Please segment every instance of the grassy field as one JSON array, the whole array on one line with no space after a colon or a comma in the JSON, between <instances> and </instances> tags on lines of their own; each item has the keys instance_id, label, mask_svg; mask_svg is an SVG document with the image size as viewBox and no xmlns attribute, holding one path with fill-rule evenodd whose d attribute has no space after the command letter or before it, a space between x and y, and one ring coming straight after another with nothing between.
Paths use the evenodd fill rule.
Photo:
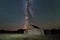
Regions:
<instances>
[{"instance_id":1,"label":"grassy field","mask_svg":"<svg viewBox=\"0 0 60 40\"><path fill-rule=\"evenodd\" d=\"M37 35L31 35L19 34L0 34L0 40L59 40L60 38L60 36L53 35L47 36L43 36L39 35L41 36Z\"/></svg>"}]
</instances>

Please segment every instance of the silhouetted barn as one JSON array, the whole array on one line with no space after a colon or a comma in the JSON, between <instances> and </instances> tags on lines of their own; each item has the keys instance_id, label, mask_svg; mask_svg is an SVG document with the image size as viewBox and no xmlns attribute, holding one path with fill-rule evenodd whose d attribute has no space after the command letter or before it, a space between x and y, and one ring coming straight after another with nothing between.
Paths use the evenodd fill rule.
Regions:
<instances>
[{"instance_id":1,"label":"silhouetted barn","mask_svg":"<svg viewBox=\"0 0 60 40\"><path fill-rule=\"evenodd\" d=\"M32 35L41 35L41 31L39 27L31 24L30 29L26 30L25 33Z\"/></svg>"}]
</instances>

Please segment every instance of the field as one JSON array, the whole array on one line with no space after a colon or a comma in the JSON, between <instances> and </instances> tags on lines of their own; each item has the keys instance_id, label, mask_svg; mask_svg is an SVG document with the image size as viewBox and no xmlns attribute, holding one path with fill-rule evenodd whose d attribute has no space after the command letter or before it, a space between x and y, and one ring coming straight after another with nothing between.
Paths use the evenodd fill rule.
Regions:
<instances>
[{"instance_id":1,"label":"field","mask_svg":"<svg viewBox=\"0 0 60 40\"><path fill-rule=\"evenodd\" d=\"M0 34L0 40L59 40L60 38L60 36L52 35L43 36L39 35L31 35L19 34Z\"/></svg>"}]
</instances>

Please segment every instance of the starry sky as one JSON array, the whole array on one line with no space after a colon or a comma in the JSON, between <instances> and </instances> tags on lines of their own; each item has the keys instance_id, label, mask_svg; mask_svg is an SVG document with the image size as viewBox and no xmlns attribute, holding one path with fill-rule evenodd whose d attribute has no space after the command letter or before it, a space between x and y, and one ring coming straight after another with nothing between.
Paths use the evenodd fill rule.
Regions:
<instances>
[{"instance_id":1,"label":"starry sky","mask_svg":"<svg viewBox=\"0 0 60 40\"><path fill-rule=\"evenodd\" d=\"M33 20L33 24L34 24L40 27L41 28L60 28L59 25L60 27L60 0L34 0L32 1L32 5L33 17L34 15ZM25 0L0 0L0 29L4 29L11 30L9 29L13 30L19 28L21 28L24 23L25 12L24 14L25 8L24 10L25 6Z\"/></svg>"}]
</instances>

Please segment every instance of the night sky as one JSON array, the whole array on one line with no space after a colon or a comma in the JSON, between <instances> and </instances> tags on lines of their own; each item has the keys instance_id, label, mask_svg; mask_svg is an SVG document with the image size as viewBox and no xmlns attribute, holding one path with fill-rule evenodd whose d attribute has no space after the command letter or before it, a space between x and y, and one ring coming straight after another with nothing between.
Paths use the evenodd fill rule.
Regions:
<instances>
[{"instance_id":1,"label":"night sky","mask_svg":"<svg viewBox=\"0 0 60 40\"><path fill-rule=\"evenodd\" d=\"M33 17L34 15L33 20L33 24L35 24L41 28L60 28L60 0L34 0L32 1L32 5ZM24 23L24 19L25 15L24 10L25 12L24 6L25 8L25 0L0 0L0 29L15 30L13 29L21 28Z\"/></svg>"}]
</instances>

